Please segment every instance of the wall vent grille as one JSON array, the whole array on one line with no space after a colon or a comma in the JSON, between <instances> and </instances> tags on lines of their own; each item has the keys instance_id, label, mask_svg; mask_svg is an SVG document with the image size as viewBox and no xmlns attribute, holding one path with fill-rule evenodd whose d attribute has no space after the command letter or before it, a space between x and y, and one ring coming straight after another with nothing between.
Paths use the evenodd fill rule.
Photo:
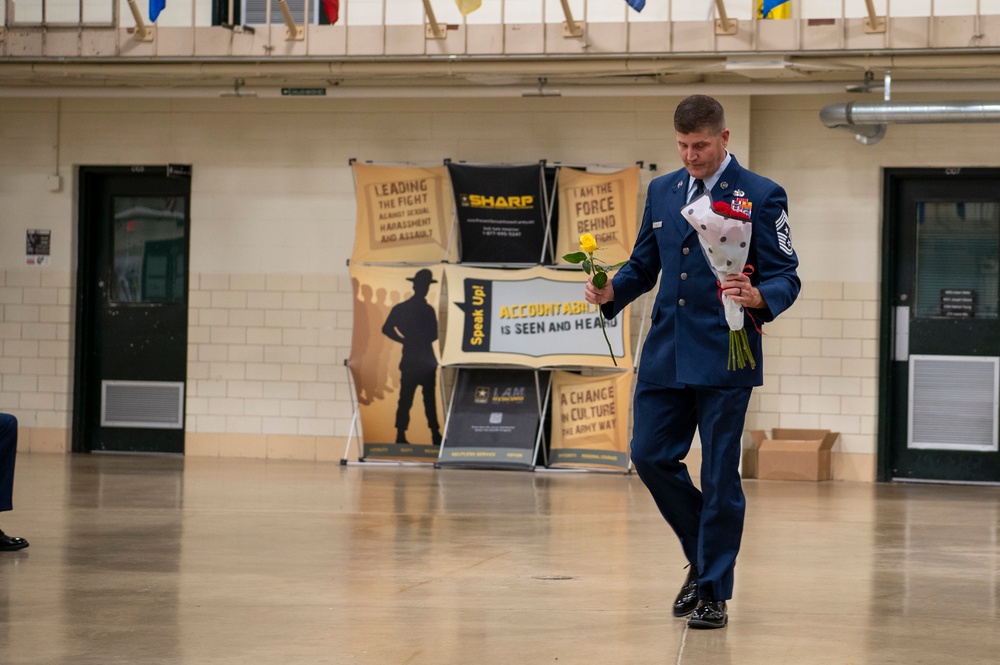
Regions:
<instances>
[{"instance_id":1,"label":"wall vent grille","mask_svg":"<svg viewBox=\"0 0 1000 665\"><path fill-rule=\"evenodd\" d=\"M184 382L122 381L102 381L102 394L101 427L121 427L183 429Z\"/></svg>"}]
</instances>

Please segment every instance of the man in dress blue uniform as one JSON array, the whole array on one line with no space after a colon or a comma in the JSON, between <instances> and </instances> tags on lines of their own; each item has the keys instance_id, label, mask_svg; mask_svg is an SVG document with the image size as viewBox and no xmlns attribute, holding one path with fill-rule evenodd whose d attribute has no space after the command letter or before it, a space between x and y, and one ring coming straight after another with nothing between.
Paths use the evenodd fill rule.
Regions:
<instances>
[{"instance_id":1,"label":"man in dress blue uniform","mask_svg":"<svg viewBox=\"0 0 1000 665\"><path fill-rule=\"evenodd\" d=\"M691 568L672 609L675 617L687 616L691 628L721 628L729 622L726 601L732 597L735 563L743 528L745 500L738 471L745 415L753 386L762 385L761 327L791 306L801 288L788 225L786 193L777 183L742 168L726 149L729 136L721 104L711 97L696 94L679 103L674 118L677 145L684 168L650 182L643 219L631 258L601 290L588 283L585 297L611 319L637 297L652 289L661 273L647 339L643 347L634 400L634 420L631 459L666 521L677 535ZM747 267L738 267L719 284L699 245L698 234L680 213L687 202L705 192L751 218L752 230ZM729 329L720 297L723 292L745 309L745 328L756 366L729 370ZM696 426L702 443L701 489L696 488L683 461L690 448Z\"/></svg>"},{"instance_id":2,"label":"man in dress blue uniform","mask_svg":"<svg viewBox=\"0 0 1000 665\"><path fill-rule=\"evenodd\" d=\"M17 421L14 416L4 413L0 413L0 512L12 510L12 495L17 439ZM28 543L25 539L9 536L0 531L0 551L16 551L27 547Z\"/></svg>"}]
</instances>

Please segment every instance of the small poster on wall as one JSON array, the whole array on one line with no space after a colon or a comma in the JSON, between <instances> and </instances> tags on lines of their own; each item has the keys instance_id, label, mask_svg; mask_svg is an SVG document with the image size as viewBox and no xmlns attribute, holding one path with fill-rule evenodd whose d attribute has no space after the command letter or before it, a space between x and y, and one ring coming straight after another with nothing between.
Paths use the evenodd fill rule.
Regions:
<instances>
[{"instance_id":1,"label":"small poster on wall","mask_svg":"<svg viewBox=\"0 0 1000 665\"><path fill-rule=\"evenodd\" d=\"M26 265L45 265L49 263L50 259L51 237L51 230L47 229L26 229Z\"/></svg>"}]
</instances>

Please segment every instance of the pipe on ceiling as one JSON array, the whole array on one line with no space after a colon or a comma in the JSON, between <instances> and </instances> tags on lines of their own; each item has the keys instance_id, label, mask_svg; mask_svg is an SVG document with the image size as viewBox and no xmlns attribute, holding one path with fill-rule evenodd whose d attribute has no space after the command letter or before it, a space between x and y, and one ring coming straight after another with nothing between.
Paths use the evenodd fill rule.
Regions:
<instances>
[{"instance_id":1,"label":"pipe on ceiling","mask_svg":"<svg viewBox=\"0 0 1000 665\"><path fill-rule=\"evenodd\" d=\"M873 103L851 102L826 105L820 112L820 119L827 128L841 128L853 132L858 141L866 145L877 143L886 134L887 124L978 123L1000 122L1000 102L982 101L953 101L949 102L889 102Z\"/></svg>"}]
</instances>

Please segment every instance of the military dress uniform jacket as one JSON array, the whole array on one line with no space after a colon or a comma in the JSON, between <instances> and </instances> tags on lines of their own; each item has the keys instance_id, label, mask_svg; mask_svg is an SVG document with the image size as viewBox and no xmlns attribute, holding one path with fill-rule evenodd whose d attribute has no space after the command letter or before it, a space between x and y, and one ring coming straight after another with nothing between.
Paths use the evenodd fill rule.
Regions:
<instances>
[{"instance_id":1,"label":"military dress uniform jacket","mask_svg":"<svg viewBox=\"0 0 1000 665\"><path fill-rule=\"evenodd\" d=\"M728 370L729 331L715 276L699 244L697 233L680 213L686 202L689 176L685 168L655 179L649 184L643 220L630 259L613 277L614 301L603 306L604 315L612 318L638 297L654 287L659 272L663 272L653 308L648 336L643 346L638 377L641 381L669 388L689 386L749 387L762 385L762 337L756 329L773 320L793 303L801 289L797 273L798 259L792 247L788 224L786 192L776 183L741 167L734 156L710 193L712 201L724 201L750 216L753 227L747 264L754 268L749 281L759 289L767 308L747 311L754 317L745 316L745 326L757 369Z\"/></svg>"}]
</instances>

